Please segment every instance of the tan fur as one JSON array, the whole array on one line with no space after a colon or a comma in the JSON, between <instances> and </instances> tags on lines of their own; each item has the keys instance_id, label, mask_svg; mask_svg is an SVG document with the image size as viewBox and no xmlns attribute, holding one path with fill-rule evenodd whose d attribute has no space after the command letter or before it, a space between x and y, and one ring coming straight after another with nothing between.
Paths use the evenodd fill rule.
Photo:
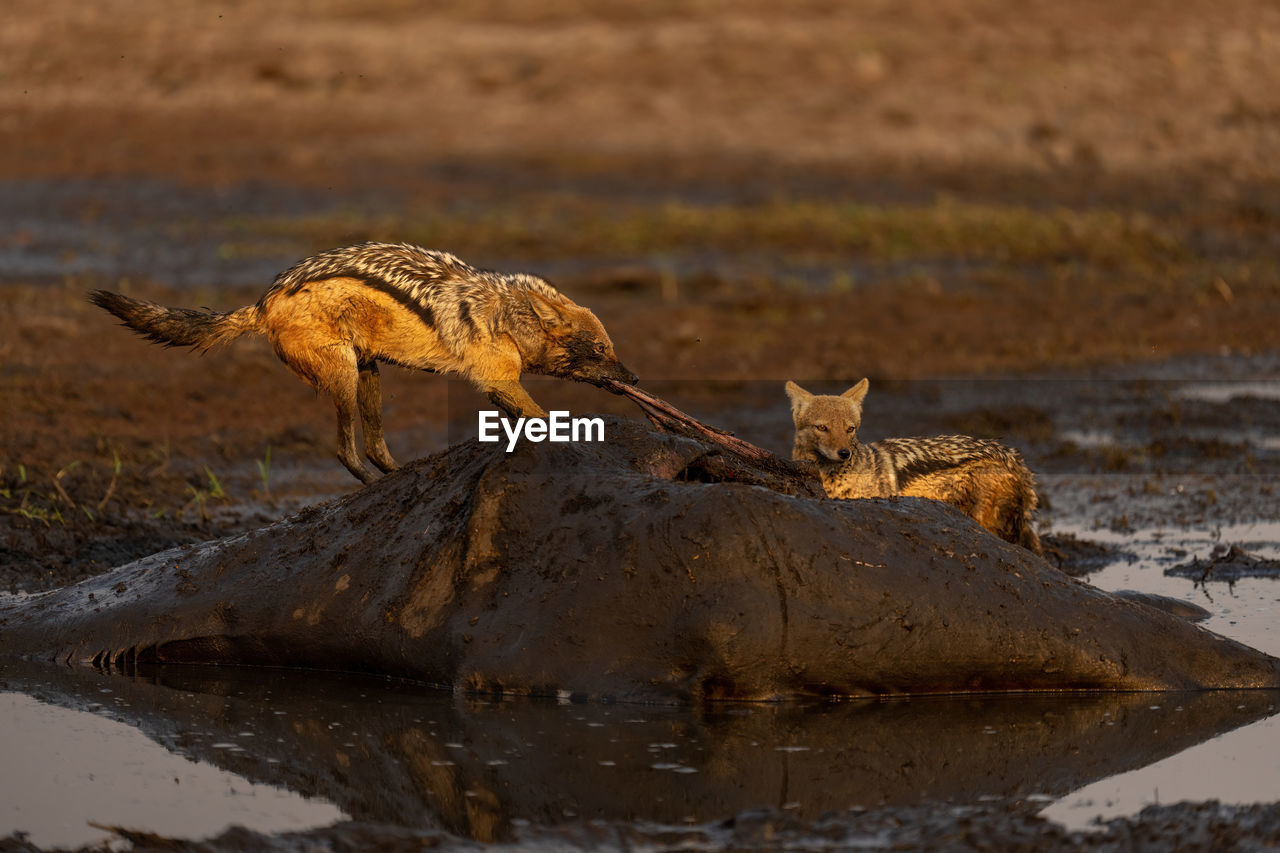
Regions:
<instances>
[{"instance_id":1,"label":"tan fur","mask_svg":"<svg viewBox=\"0 0 1280 853\"><path fill-rule=\"evenodd\" d=\"M205 350L247 333L264 333L281 360L302 379L333 397L338 417L338 458L364 483L375 479L354 449L357 416L364 430L365 455L385 473L399 467L386 449L381 420L380 362L467 378L510 415L545 418L546 413L519 384L522 373L536 373L596 383L609 379L633 383L637 378L619 362L606 331L595 315L535 276L478 271L451 255L404 244L369 243L331 250L304 260L279 275L257 304L226 313L170 308L105 291L92 292L90 299L154 342Z\"/></svg>"},{"instance_id":2,"label":"tan fur","mask_svg":"<svg viewBox=\"0 0 1280 853\"><path fill-rule=\"evenodd\" d=\"M1018 452L996 442L964 436L886 439L866 445L859 442L857 436L869 383L865 378L839 396L811 394L793 382L785 383L796 428L792 459L816 462L827 495L832 498L849 499L903 495L939 500L956 506L992 533L1041 555L1042 550L1030 516L1038 504L1033 477Z\"/></svg>"}]
</instances>

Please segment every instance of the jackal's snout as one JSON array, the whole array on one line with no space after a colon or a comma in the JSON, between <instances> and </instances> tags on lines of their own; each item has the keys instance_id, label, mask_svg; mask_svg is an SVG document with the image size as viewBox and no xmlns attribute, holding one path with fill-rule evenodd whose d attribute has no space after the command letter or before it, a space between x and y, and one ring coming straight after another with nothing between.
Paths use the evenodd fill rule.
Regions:
<instances>
[{"instance_id":1,"label":"jackal's snout","mask_svg":"<svg viewBox=\"0 0 1280 853\"><path fill-rule=\"evenodd\" d=\"M601 359L601 360L580 366L575 378L600 386L610 380L636 386L640 378L616 359Z\"/></svg>"},{"instance_id":2,"label":"jackal's snout","mask_svg":"<svg viewBox=\"0 0 1280 853\"><path fill-rule=\"evenodd\" d=\"M616 362L616 373L609 378L631 385L637 385L639 381L639 377L620 362Z\"/></svg>"},{"instance_id":3,"label":"jackal's snout","mask_svg":"<svg viewBox=\"0 0 1280 853\"><path fill-rule=\"evenodd\" d=\"M828 433L821 433L810 430L805 438L806 443L821 458L831 462L844 462L852 458L852 446L854 439L846 439L832 436Z\"/></svg>"}]
</instances>

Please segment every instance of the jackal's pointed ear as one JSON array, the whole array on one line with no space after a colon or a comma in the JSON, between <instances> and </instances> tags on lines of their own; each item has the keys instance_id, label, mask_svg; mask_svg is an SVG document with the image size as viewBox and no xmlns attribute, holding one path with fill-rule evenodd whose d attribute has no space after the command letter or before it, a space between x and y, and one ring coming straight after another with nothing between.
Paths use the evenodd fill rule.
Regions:
<instances>
[{"instance_id":1,"label":"jackal's pointed ear","mask_svg":"<svg viewBox=\"0 0 1280 853\"><path fill-rule=\"evenodd\" d=\"M784 387L790 402L793 419L798 420L802 412L807 406L809 402L813 399L814 395L802 388L793 381L787 381Z\"/></svg>"},{"instance_id":2,"label":"jackal's pointed ear","mask_svg":"<svg viewBox=\"0 0 1280 853\"><path fill-rule=\"evenodd\" d=\"M794 406L795 405L807 401L814 396L793 381L788 380L785 384L784 388L787 396Z\"/></svg>"},{"instance_id":3,"label":"jackal's pointed ear","mask_svg":"<svg viewBox=\"0 0 1280 853\"><path fill-rule=\"evenodd\" d=\"M856 384L841 394L842 398L848 399L855 403L861 403L865 398L869 389L869 380L864 378Z\"/></svg>"},{"instance_id":4,"label":"jackal's pointed ear","mask_svg":"<svg viewBox=\"0 0 1280 853\"><path fill-rule=\"evenodd\" d=\"M544 329L550 330L568 325L569 322L555 303L535 291L528 291L528 303L535 316Z\"/></svg>"}]
</instances>

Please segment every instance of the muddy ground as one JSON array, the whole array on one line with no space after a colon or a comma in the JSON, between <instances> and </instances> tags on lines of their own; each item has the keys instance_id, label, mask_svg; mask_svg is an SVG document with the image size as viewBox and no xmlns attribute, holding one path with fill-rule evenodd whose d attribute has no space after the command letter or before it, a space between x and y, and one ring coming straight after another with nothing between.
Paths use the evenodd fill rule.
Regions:
<instances>
[{"instance_id":1,"label":"muddy ground","mask_svg":"<svg viewBox=\"0 0 1280 853\"><path fill-rule=\"evenodd\" d=\"M493 845L464 840L439 832L349 822L317 831L269 836L237 828L205 842L191 844L137 832L120 831L136 851L184 850L194 853L311 849L358 851L372 848L413 851L429 848L460 850L546 849L570 850L696 849L710 851L785 850L942 850L1133 851L1268 850L1280 841L1280 814L1275 806L1237 807L1208 803L1145 808L1136 818L1114 820L1090 831L1068 831L1038 817L983 807L920 809L903 808L831 812L815 821L802 821L774 808L745 812L715 824L687 827L597 821L587 825L522 830L514 841ZM25 853L39 849L19 841L0 839L0 852Z\"/></svg>"},{"instance_id":2,"label":"muddy ground","mask_svg":"<svg viewBox=\"0 0 1280 853\"><path fill-rule=\"evenodd\" d=\"M87 289L104 286L175 304L233 308L256 299L276 272L315 250L363 239L406 240L456 252L479 266L540 272L602 316L623 359L649 386L686 409L780 453L790 446L781 383L790 377L826 390L872 376L864 437L958 431L1000 438L1022 449L1041 477L1044 529L1121 531L1160 522L1214 527L1273 517L1280 407L1273 389L1280 343L1280 89L1280 11L1260 0L1182 3L1175 14L1139 3L1005 4L975 0L886 4L795 3L782 20L768 2L618 3L603 11L577 0L465 3L216 3L177 8L157 0L82 3L18 0L0 33L0 590L34 591L62 585L164 547L239 532L356 486L332 457L333 409L280 366L263 341L246 341L202 358L140 342L83 299ZM463 438L482 399L453 382L391 369L384 374L391 448L404 462ZM596 389L533 382L534 397L578 410L633 411ZM1076 567L1118 556L1111 546L1065 548ZM1240 393L1207 400L1195 388L1227 382Z\"/></svg>"}]
</instances>

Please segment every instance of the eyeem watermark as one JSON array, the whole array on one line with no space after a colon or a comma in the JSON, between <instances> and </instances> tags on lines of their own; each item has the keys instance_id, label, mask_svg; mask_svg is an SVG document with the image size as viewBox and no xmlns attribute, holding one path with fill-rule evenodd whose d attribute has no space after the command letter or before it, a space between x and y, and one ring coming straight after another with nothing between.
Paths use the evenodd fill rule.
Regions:
<instances>
[{"instance_id":1,"label":"eyeem watermark","mask_svg":"<svg viewBox=\"0 0 1280 853\"><path fill-rule=\"evenodd\" d=\"M550 412L547 418L519 417L513 422L495 410L481 410L478 414L478 438L480 442L495 443L503 440L498 427L507 439L506 452L512 452L521 437L536 443L544 441L559 442L604 442L604 420L600 417L571 417L568 411L555 410Z\"/></svg>"}]
</instances>

